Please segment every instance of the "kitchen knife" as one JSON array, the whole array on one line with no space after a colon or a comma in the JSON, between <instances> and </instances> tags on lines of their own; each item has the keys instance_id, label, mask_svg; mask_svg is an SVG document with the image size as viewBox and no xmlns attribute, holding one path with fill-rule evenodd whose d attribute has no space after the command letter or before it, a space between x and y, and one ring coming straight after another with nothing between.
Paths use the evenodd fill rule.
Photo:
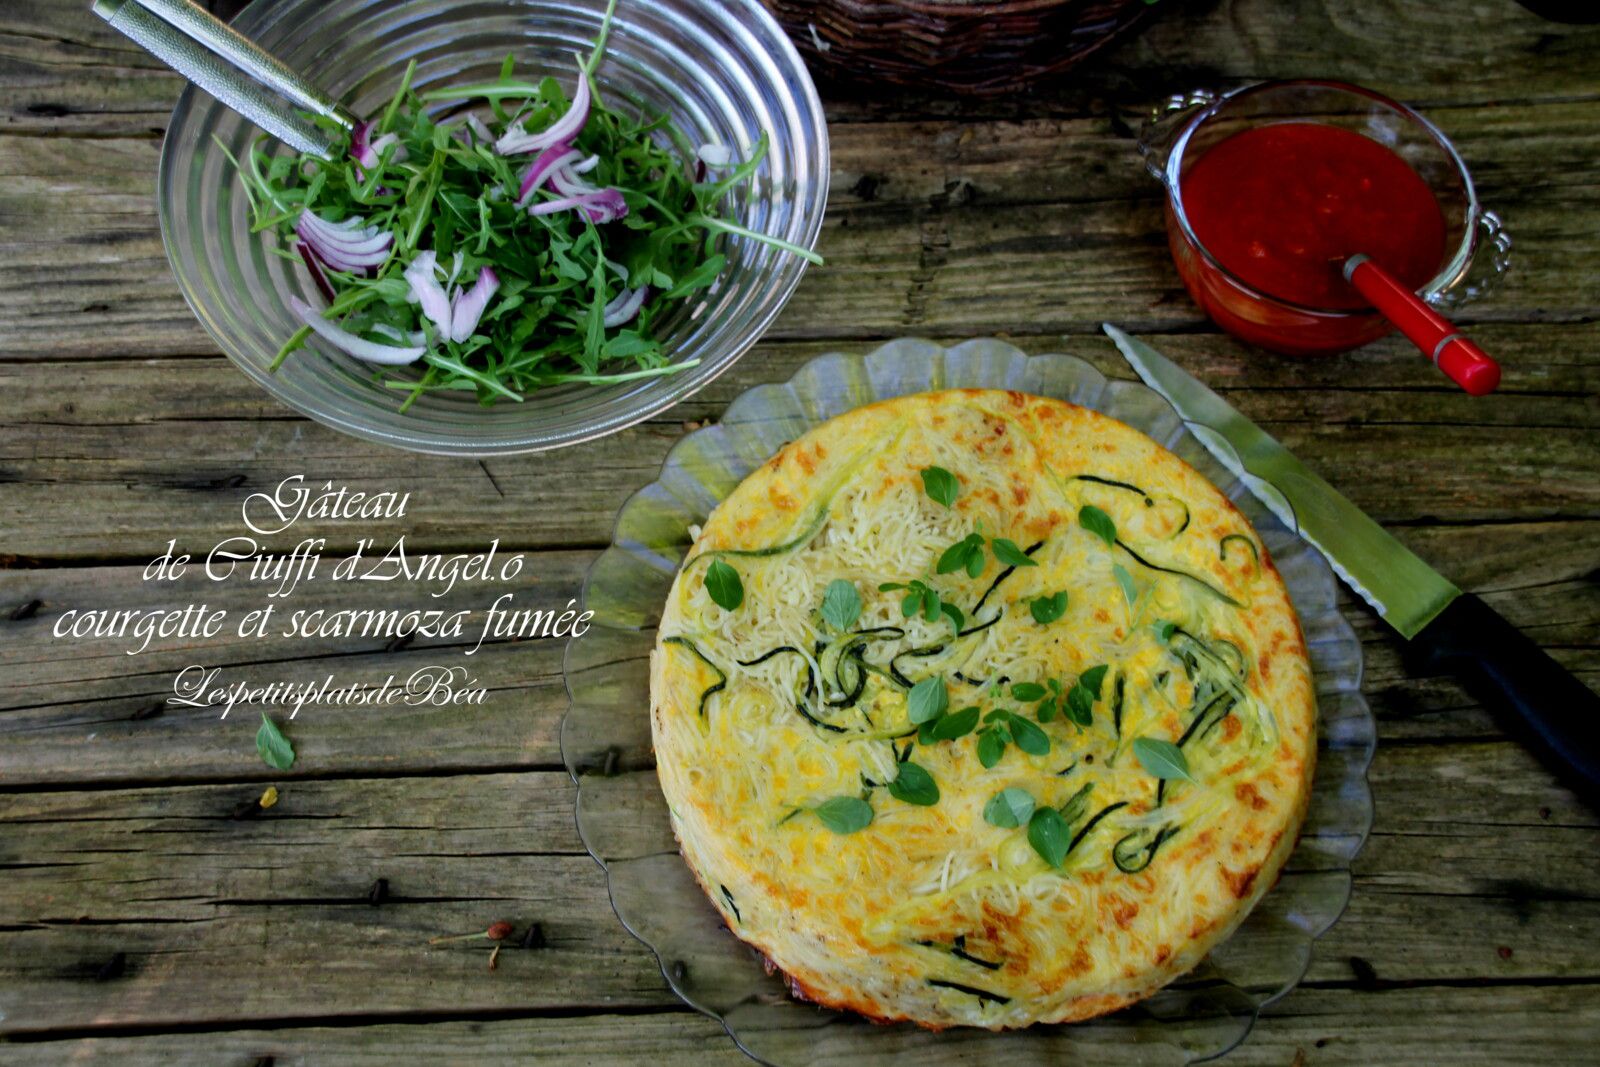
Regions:
<instances>
[{"instance_id":1,"label":"kitchen knife","mask_svg":"<svg viewBox=\"0 0 1600 1067\"><path fill-rule=\"evenodd\" d=\"M1103 328L1145 383L1168 400L1200 443L1282 521L1321 552L1341 578L1407 640L1407 658L1420 669L1452 672L1503 718L1510 729L1526 739L1571 786L1592 801L1600 799L1600 697L1481 600L1456 588L1209 388L1139 340L1108 324Z\"/></svg>"}]
</instances>

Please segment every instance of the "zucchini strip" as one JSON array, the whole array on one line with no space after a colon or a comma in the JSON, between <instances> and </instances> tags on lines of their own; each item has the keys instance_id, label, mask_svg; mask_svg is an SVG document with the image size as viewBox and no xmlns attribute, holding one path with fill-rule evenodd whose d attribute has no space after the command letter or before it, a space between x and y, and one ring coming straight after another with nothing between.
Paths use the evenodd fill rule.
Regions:
<instances>
[{"instance_id":1,"label":"zucchini strip","mask_svg":"<svg viewBox=\"0 0 1600 1067\"><path fill-rule=\"evenodd\" d=\"M1072 481L1085 481L1105 486L1129 491L1140 495L1144 500L1147 507L1153 506L1154 502L1150 494L1140 487L1133 484L1088 474L1071 475L1067 480Z\"/></svg>"},{"instance_id":2,"label":"zucchini strip","mask_svg":"<svg viewBox=\"0 0 1600 1067\"><path fill-rule=\"evenodd\" d=\"M1135 561L1148 569L1184 578L1195 583L1223 601L1236 608L1243 608L1245 605L1225 592L1204 579L1186 571L1157 565L1145 559L1119 538L1115 543Z\"/></svg>"},{"instance_id":3,"label":"zucchini strip","mask_svg":"<svg viewBox=\"0 0 1600 1067\"><path fill-rule=\"evenodd\" d=\"M1148 829L1136 830L1116 842L1112 849L1112 858L1118 869L1125 873L1137 873L1147 868L1163 843L1179 832L1179 825L1166 825L1159 830L1147 841L1138 840L1150 833Z\"/></svg>"},{"instance_id":4,"label":"zucchini strip","mask_svg":"<svg viewBox=\"0 0 1600 1067\"><path fill-rule=\"evenodd\" d=\"M1067 850L1067 854L1071 853L1076 847L1096 826L1104 818L1111 813L1127 805L1128 801L1119 801L1108 805L1093 816L1072 839Z\"/></svg>"},{"instance_id":5,"label":"zucchini strip","mask_svg":"<svg viewBox=\"0 0 1600 1067\"><path fill-rule=\"evenodd\" d=\"M965 948L966 940L966 934L956 936L950 946L931 940L920 940L915 943L920 946L942 951L960 959L991 971L1003 969L1004 963L984 959L967 952Z\"/></svg>"},{"instance_id":6,"label":"zucchini strip","mask_svg":"<svg viewBox=\"0 0 1600 1067\"><path fill-rule=\"evenodd\" d=\"M1260 551L1253 539L1244 534L1236 533L1231 533L1221 538L1219 542L1219 559L1226 562L1228 555L1228 546L1230 542L1241 542L1248 548L1254 565L1254 571L1256 575L1260 575Z\"/></svg>"},{"instance_id":7,"label":"zucchini strip","mask_svg":"<svg viewBox=\"0 0 1600 1067\"><path fill-rule=\"evenodd\" d=\"M1018 568L1010 566L1000 572L971 610L969 616L975 618L989 597L1001 583L1007 579ZM1045 541L1040 541L1023 550L1025 555L1030 557L1044 545Z\"/></svg>"},{"instance_id":8,"label":"zucchini strip","mask_svg":"<svg viewBox=\"0 0 1600 1067\"><path fill-rule=\"evenodd\" d=\"M662 638L662 644L674 644L686 648L716 673L719 680L702 692L697 709L702 720L707 718L706 702L714 694L725 689L728 680L725 672L706 656L690 639L677 635Z\"/></svg>"},{"instance_id":9,"label":"zucchini strip","mask_svg":"<svg viewBox=\"0 0 1600 1067\"><path fill-rule=\"evenodd\" d=\"M982 1001L1006 1004L1010 1002L1010 997L958 983L934 978L930 978L925 981L931 986L950 989L976 997Z\"/></svg>"}]
</instances>

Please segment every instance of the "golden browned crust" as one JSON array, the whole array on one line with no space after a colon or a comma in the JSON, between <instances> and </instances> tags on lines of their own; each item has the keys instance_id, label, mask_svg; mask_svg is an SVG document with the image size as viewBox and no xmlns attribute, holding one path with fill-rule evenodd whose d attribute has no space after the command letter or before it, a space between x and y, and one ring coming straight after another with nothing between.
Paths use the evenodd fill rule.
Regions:
<instances>
[{"instance_id":1,"label":"golden browned crust","mask_svg":"<svg viewBox=\"0 0 1600 1067\"><path fill-rule=\"evenodd\" d=\"M963 390L890 400L847 413L792 442L746 479L707 521L669 598L652 667L652 720L662 783L687 863L732 930L783 971L797 996L880 1020L1000 1028L1086 1019L1135 1002L1190 968L1238 924L1281 872L1305 813L1314 761L1314 699L1303 637L1275 567L1241 513L1193 469L1132 429L1081 407L1023 394ZM880 661L856 706L808 715L803 683L846 638L819 623L821 592L836 577L853 583L865 605L859 627L904 630L880 654L943 642L929 657L899 661L966 679L952 664L1028 682L1072 679L1099 662L1120 687L1118 730L1111 731L1110 688L1102 693L1088 731L1040 715L1050 754L1025 754L1013 743L993 767L980 766L973 736L907 748L904 690ZM1009 830L982 819L982 806L1001 787L1027 788L1039 806L1063 807L1086 784L1093 802L1072 826L1083 835L1057 871L1028 846L1026 826ZM1036 563L979 595L1001 568L991 557L981 578L934 573L940 550L976 529L1037 549ZM880 594L878 584L918 579L938 587L945 600L995 619L982 633L901 615L898 591ZM1130 754L1134 738L1183 740L1199 784L1159 783ZM859 833L833 834L810 809L829 797L865 792L875 820ZM903 804L881 782L906 757L932 773L942 794L933 806ZM704 577L715 558L733 565L743 578L746 602L732 613L712 605ZM1007 691L951 681L950 711L966 703L1027 713ZM919 479L928 465L955 472L963 491L951 509L929 501ZM1046 626L1028 618L1030 598L1058 589L1069 592L1068 615ZM1100 543L1079 521L1085 504L1115 519L1116 545ZM1111 855L1124 838L1133 843L1128 872ZM1196 667L1189 642L1224 656ZM1138 845L1167 828L1140 870ZM1184 638L1160 637L1163 622L1180 622Z\"/></svg>"}]
</instances>

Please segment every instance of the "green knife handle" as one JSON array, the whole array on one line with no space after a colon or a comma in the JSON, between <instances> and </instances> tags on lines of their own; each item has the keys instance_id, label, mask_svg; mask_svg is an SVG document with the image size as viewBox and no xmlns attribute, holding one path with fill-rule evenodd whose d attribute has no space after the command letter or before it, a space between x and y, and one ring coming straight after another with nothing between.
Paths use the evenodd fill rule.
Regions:
<instances>
[{"instance_id":1,"label":"green knife handle","mask_svg":"<svg viewBox=\"0 0 1600 1067\"><path fill-rule=\"evenodd\" d=\"M1531 640L1478 598L1465 594L1455 599L1409 643L1408 654L1418 666L1446 670L1459 676L1478 697L1501 715L1509 730L1532 742L1532 746L1567 784L1591 803L1600 803L1600 696L1549 656Z\"/></svg>"}]
</instances>

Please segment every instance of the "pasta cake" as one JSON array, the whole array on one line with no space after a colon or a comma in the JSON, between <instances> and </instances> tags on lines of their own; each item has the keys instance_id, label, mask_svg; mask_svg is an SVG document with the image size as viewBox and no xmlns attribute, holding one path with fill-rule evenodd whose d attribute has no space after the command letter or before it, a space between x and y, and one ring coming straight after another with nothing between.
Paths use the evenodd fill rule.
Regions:
<instances>
[{"instance_id":1,"label":"pasta cake","mask_svg":"<svg viewBox=\"0 0 1600 1067\"><path fill-rule=\"evenodd\" d=\"M1284 586L1256 532L1221 492L1181 460L1129 426L1073 404L1005 391L939 391L872 404L817 426L748 476L699 530L666 602L651 665L652 729L659 775L684 858L730 929L784 973L797 996L885 1021L998 1029L1088 1019L1142 999L1191 968L1235 927L1279 875L1305 813L1315 754L1315 696L1303 638Z\"/></svg>"}]
</instances>

